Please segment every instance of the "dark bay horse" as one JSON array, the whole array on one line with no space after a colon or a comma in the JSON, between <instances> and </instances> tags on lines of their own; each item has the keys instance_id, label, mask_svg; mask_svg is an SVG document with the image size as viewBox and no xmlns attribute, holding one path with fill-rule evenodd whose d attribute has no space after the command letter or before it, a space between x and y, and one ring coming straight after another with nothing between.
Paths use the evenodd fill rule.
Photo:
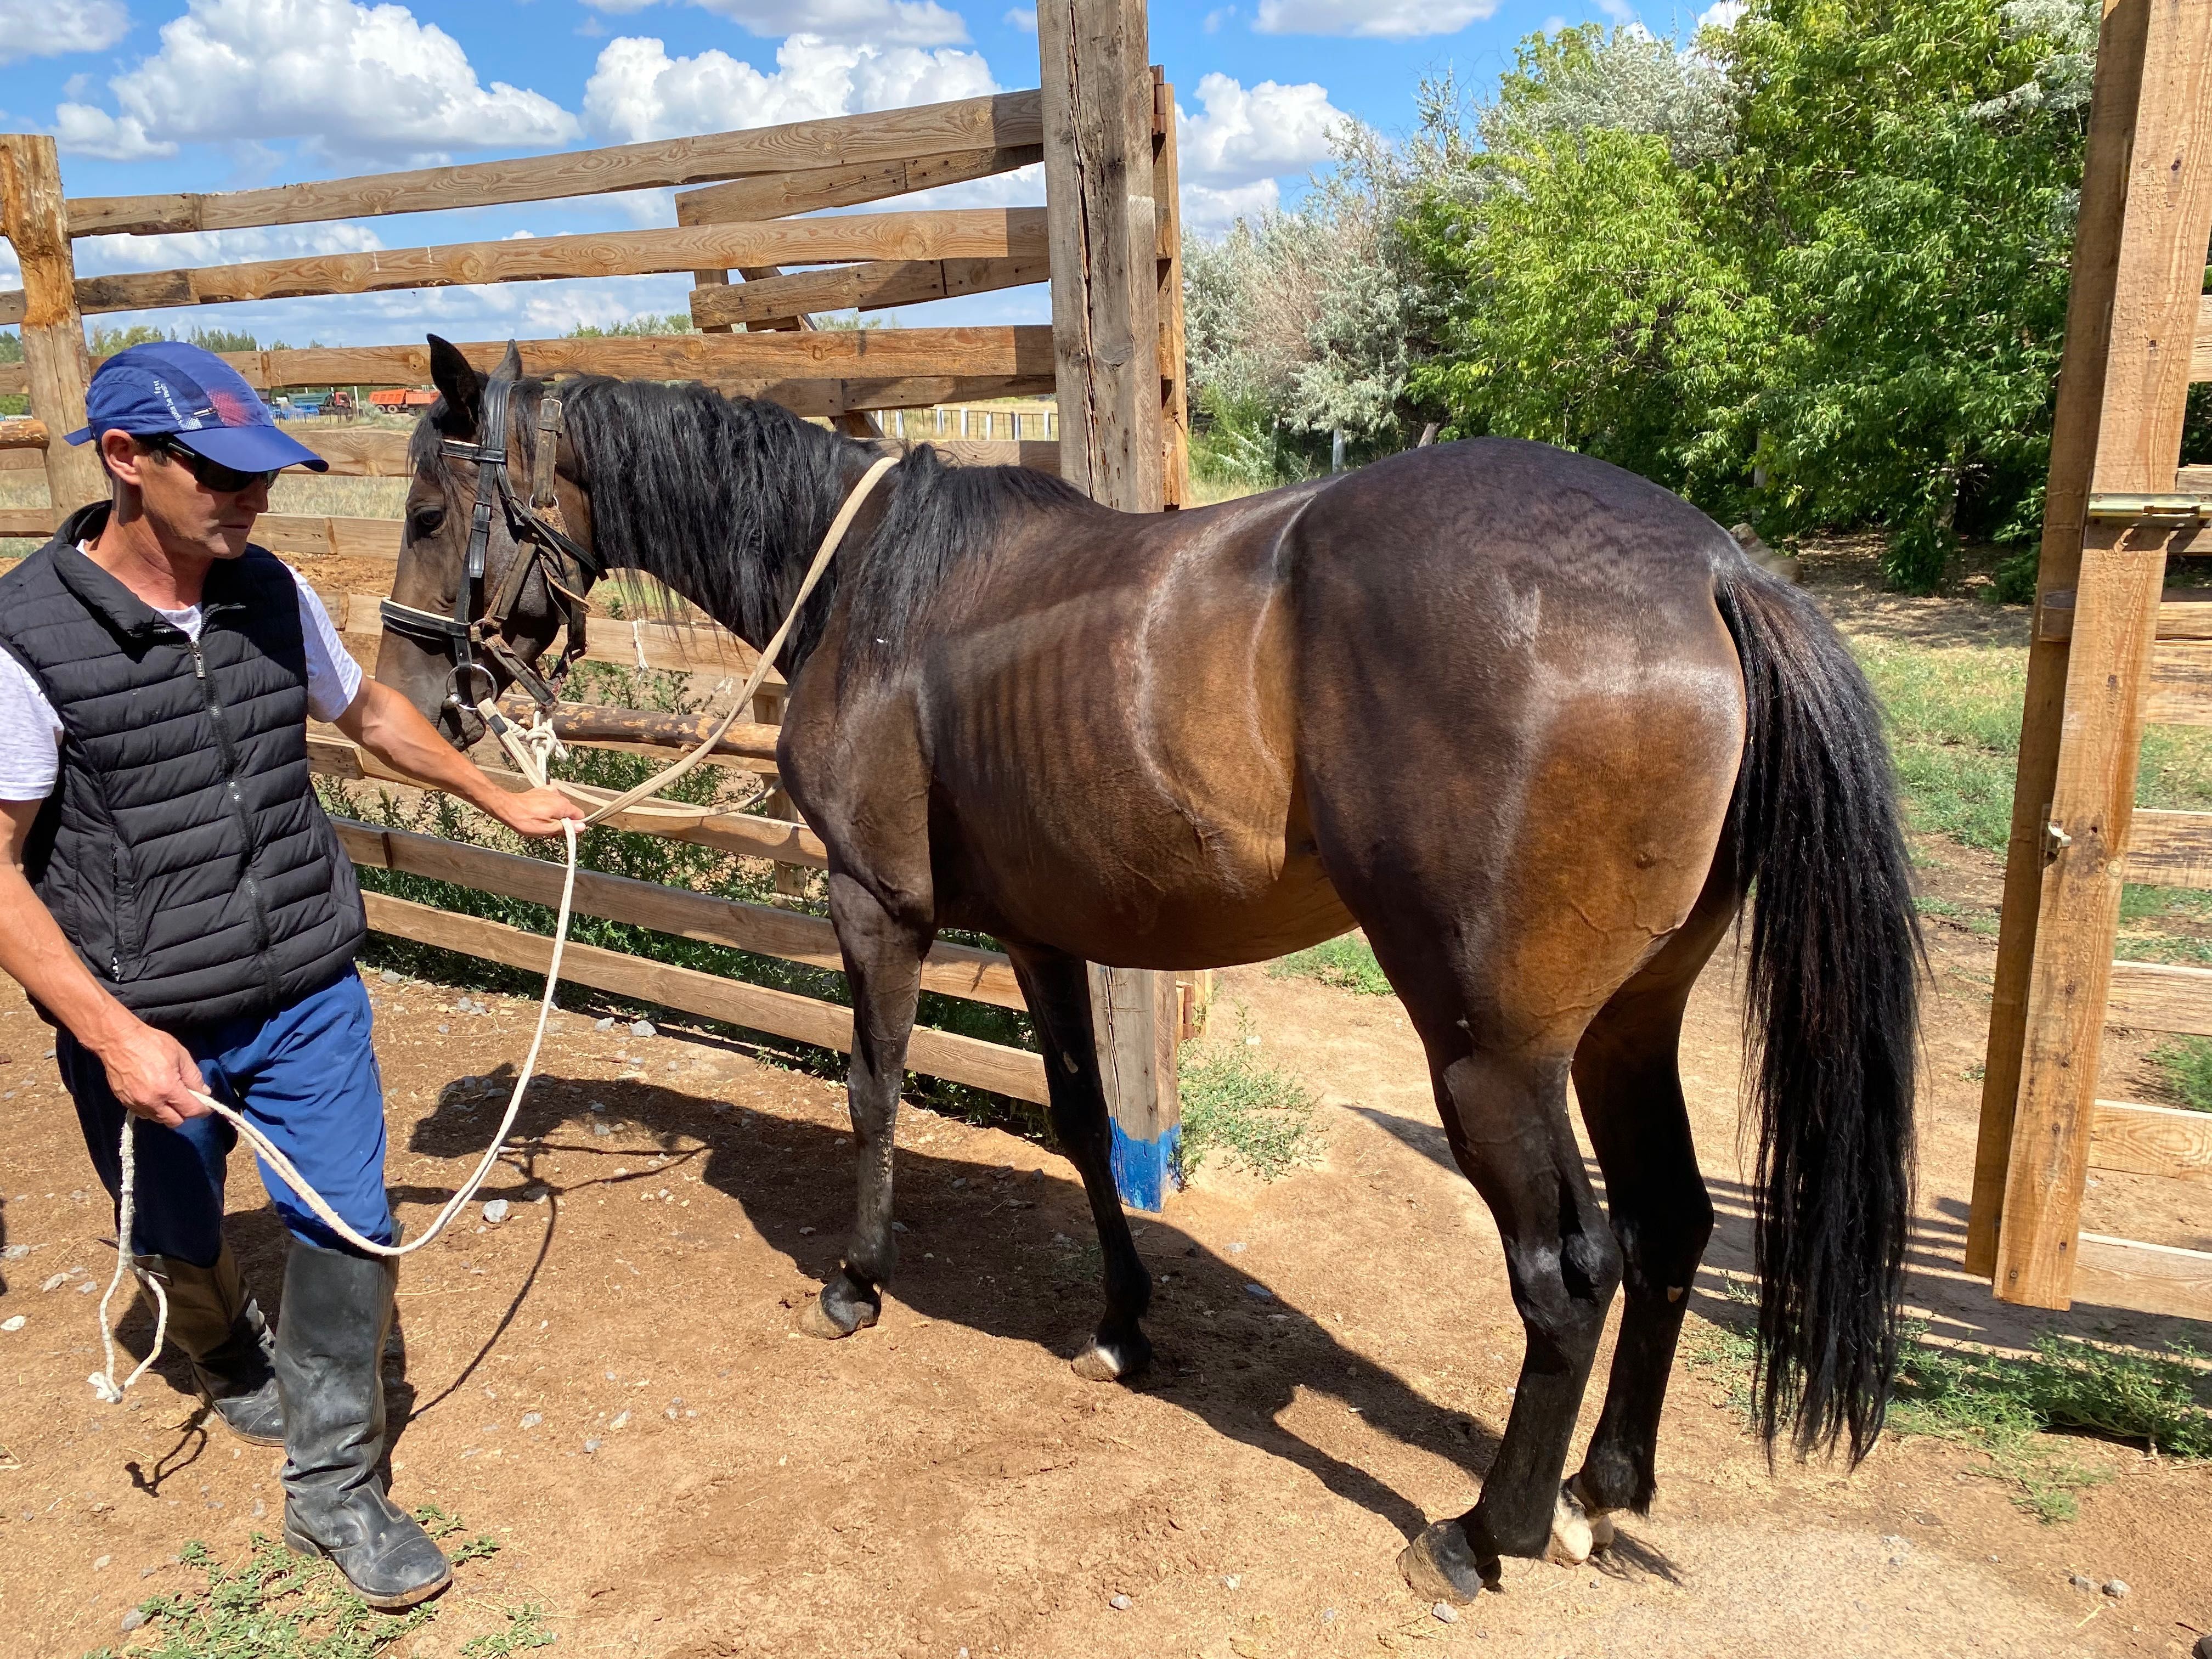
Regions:
<instances>
[{"instance_id":1,"label":"dark bay horse","mask_svg":"<svg viewBox=\"0 0 2212 1659\"><path fill-rule=\"evenodd\" d=\"M1678 1034L1691 984L1756 884L1747 974L1758 1143L1758 1404L1765 1434L1863 1453L1880 1428L1893 1363L1910 1188L1917 939L1888 762L1871 692L1828 622L1677 496L1609 465L1530 442L1482 440L1419 449L1346 474L1202 509L1126 516L1036 471L951 466L920 447L871 496L797 633L778 762L787 788L830 849L829 900L856 1006L849 1091L859 1169L859 1211L842 1266L810 1313L817 1334L843 1336L874 1322L892 1267L892 1127L923 957L940 927L992 933L1011 955L1044 1049L1054 1133L1085 1181L1104 1255L1105 1313L1077 1369L1103 1380L1141 1368L1150 1285L1115 1194L1083 963L1191 969L1262 960L1362 927L1423 1042L1450 1148L1497 1219L1527 1346L1507 1428L1473 1510L1429 1527L1401 1560L1424 1594L1470 1597L1510 1554L1582 1559L1612 1510L1650 1505L1661 1407L1690 1285L1712 1223L1677 1073ZM571 535L605 564L645 571L756 645L781 620L823 532L875 452L769 404L686 385L566 380L552 496ZM488 380L434 337L440 404L417 430L396 599L430 613L453 611L480 467L450 449L478 440ZM561 622L543 569L503 584L520 551L513 520L494 524L482 592L512 595L506 634L524 661L549 647ZM387 631L377 670L461 742L477 736L474 717L441 702L453 660L434 640ZM1626 1294L1603 1411L1579 1470L1562 1486L1571 1432L1613 1296ZM511 352L501 379L516 492L525 494L541 398ZM1570 1077L1607 1185L1598 1203L1566 1114Z\"/></svg>"}]
</instances>

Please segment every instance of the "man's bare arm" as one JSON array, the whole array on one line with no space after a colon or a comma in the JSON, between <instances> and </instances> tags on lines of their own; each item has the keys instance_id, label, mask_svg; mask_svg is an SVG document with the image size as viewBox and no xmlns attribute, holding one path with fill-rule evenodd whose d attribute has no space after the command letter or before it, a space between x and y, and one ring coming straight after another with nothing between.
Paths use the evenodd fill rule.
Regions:
<instances>
[{"instance_id":1,"label":"man's bare arm","mask_svg":"<svg viewBox=\"0 0 2212 1659\"><path fill-rule=\"evenodd\" d=\"M368 678L335 725L342 732L399 772L471 802L524 836L547 836L558 834L562 818L581 820L586 813L557 790L548 788L514 793L501 787L465 756L454 750L402 693Z\"/></svg>"},{"instance_id":2,"label":"man's bare arm","mask_svg":"<svg viewBox=\"0 0 2212 1659\"><path fill-rule=\"evenodd\" d=\"M30 884L22 863L29 836L43 802L0 802L6 838L0 859L0 965L106 1065L110 1086L125 1108L139 1115L173 1128L184 1119L208 1111L189 1091L208 1088L198 1065L179 1041L141 1021L99 983L83 963Z\"/></svg>"}]
</instances>

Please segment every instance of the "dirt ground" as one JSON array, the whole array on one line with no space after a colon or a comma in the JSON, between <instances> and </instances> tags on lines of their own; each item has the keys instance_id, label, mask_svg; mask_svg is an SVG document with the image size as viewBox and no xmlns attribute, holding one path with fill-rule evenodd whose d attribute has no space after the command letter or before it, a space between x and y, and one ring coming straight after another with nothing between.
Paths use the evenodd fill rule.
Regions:
<instances>
[{"instance_id":1,"label":"dirt ground","mask_svg":"<svg viewBox=\"0 0 2212 1659\"><path fill-rule=\"evenodd\" d=\"M1039 1143L908 1108L899 1127L902 1264L879 1328L831 1346L798 1334L795 1314L835 1261L853 1184L842 1090L673 1028L647 1038L560 1015L508 1164L484 1191L514 1205L497 1228L470 1218L405 1267L392 1379L394 1497L441 1506L503 1547L463 1567L435 1621L392 1651L451 1659L526 1602L543 1606L560 1652L665 1656L1357 1656L1408 1648L1543 1659L1586 1656L2180 1655L2212 1626L2212 1473L2085 1439L2070 1454L2107 1472L2069 1524L2038 1523L1968 1450L1887 1437L1861 1470L1765 1464L1710 1370L1679 1359L1662 1443L1658 1504L1587 1569L1527 1565L1448 1625L1407 1591L1392 1563L1407 1535L1472 1503L1506 1413L1520 1345L1492 1224L1445 1154L1418 1048L1395 1005L1249 969L1225 975L1213 1040L1238 1040L1240 1006L1267 1055L1322 1091L1322 1159L1269 1186L1212 1168L1139 1231L1158 1282L1155 1369L1135 1387L1085 1384L1066 1365L1097 1311L1097 1252L1073 1170ZM191 1539L234 1561L280 1511L276 1455L212 1434L190 1397L151 1377L119 1408L98 1405L82 1380L99 1361L94 1305L113 1262L112 1227L37 1024L11 986L0 994L0 1099L13 1109L0 1170L0 1319L24 1316L0 1350L0 1650L62 1659L126 1643L118 1621L145 1596L200 1583L172 1558ZM526 1042L533 1004L372 976L400 1214L418 1229L482 1148ZM1938 1334L2012 1344L2033 1329L1958 1274L1993 939L1935 921L1915 1301ZM1699 988L1683 1064L1722 1226L1693 1296L1693 1333L1750 1258L1736 1115L1738 1015L1725 960ZM2212 1218L2171 1183L2106 1178L2087 1197L2088 1228L2212 1248ZM231 1185L234 1238L266 1304L279 1286L283 1242L256 1180L241 1164ZM1992 861L1928 847L1928 890L1966 905L1995 905ZM2083 1334L2156 1339L2164 1322L2086 1307L2052 1322ZM2073 1574L2130 1585L2124 1600L2070 1587Z\"/></svg>"}]
</instances>

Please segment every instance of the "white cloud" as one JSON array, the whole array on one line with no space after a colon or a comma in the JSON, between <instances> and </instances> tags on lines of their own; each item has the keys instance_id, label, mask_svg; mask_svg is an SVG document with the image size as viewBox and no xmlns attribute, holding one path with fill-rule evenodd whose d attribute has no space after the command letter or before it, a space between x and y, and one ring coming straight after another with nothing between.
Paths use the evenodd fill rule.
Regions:
<instances>
[{"instance_id":1,"label":"white cloud","mask_svg":"<svg viewBox=\"0 0 2212 1659\"><path fill-rule=\"evenodd\" d=\"M1494 14L1498 0L1261 0L1254 29L1261 33L1349 36L1401 40L1452 33Z\"/></svg>"},{"instance_id":2,"label":"white cloud","mask_svg":"<svg viewBox=\"0 0 2212 1659\"><path fill-rule=\"evenodd\" d=\"M1628 3L1628 0L1595 0L1598 9L1617 26L1626 26L1638 23L1634 5Z\"/></svg>"},{"instance_id":3,"label":"white cloud","mask_svg":"<svg viewBox=\"0 0 2212 1659\"><path fill-rule=\"evenodd\" d=\"M327 223L169 234L143 236L122 235L84 239L76 244L81 274L90 275L374 251L386 245L370 227L352 222Z\"/></svg>"},{"instance_id":4,"label":"white cloud","mask_svg":"<svg viewBox=\"0 0 2212 1659\"><path fill-rule=\"evenodd\" d=\"M119 161L137 161L175 155L178 147L175 142L150 139L141 120L134 116L117 117L94 106L66 101L56 108L53 131L58 148L64 152Z\"/></svg>"},{"instance_id":5,"label":"white cloud","mask_svg":"<svg viewBox=\"0 0 2212 1659\"><path fill-rule=\"evenodd\" d=\"M77 0L58 7L46 0L0 0L0 65L34 57L51 57L103 50L121 39L130 27L129 14L122 0Z\"/></svg>"},{"instance_id":6,"label":"white cloud","mask_svg":"<svg viewBox=\"0 0 2212 1659\"><path fill-rule=\"evenodd\" d=\"M1030 8L1018 6L1010 9L1003 15L1002 22L1018 31L1033 34L1037 32L1038 23L1035 10Z\"/></svg>"},{"instance_id":7,"label":"white cloud","mask_svg":"<svg viewBox=\"0 0 2212 1659\"><path fill-rule=\"evenodd\" d=\"M1280 194L1277 180L1270 177L1244 185L1219 188L1195 183L1186 178L1181 185L1180 210L1182 224L1188 232L1202 237L1215 238L1227 232L1238 219L1258 220L1273 213L1279 208Z\"/></svg>"},{"instance_id":8,"label":"white cloud","mask_svg":"<svg viewBox=\"0 0 2212 1659\"><path fill-rule=\"evenodd\" d=\"M1214 71L1200 78L1195 91L1204 112L1194 118L1178 109L1179 163L1185 180L1217 187L1242 185L1309 167L1328 158L1330 132L1352 118L1330 104L1326 88L1312 82L1285 86L1269 80L1248 89L1227 76Z\"/></svg>"},{"instance_id":9,"label":"white cloud","mask_svg":"<svg viewBox=\"0 0 2212 1659\"><path fill-rule=\"evenodd\" d=\"M757 126L980 95L997 90L983 58L975 52L833 43L812 35L795 34L779 46L776 71L769 75L716 49L672 59L660 40L646 37L620 37L603 49L586 89L583 114L592 132L624 142Z\"/></svg>"},{"instance_id":10,"label":"white cloud","mask_svg":"<svg viewBox=\"0 0 2212 1659\"><path fill-rule=\"evenodd\" d=\"M1713 3L1698 15L1695 27L1698 31L1711 27L1724 30L1731 29L1747 9L1747 0L1715 0Z\"/></svg>"},{"instance_id":11,"label":"white cloud","mask_svg":"<svg viewBox=\"0 0 2212 1659\"><path fill-rule=\"evenodd\" d=\"M1231 5L1219 7L1207 12L1203 21L1204 32L1210 34L1217 33L1236 14L1236 8Z\"/></svg>"},{"instance_id":12,"label":"white cloud","mask_svg":"<svg viewBox=\"0 0 2212 1659\"><path fill-rule=\"evenodd\" d=\"M772 38L798 33L878 45L939 46L966 41L968 29L960 15L932 0L687 0L689 3L735 22L756 36ZM627 15L645 9L659 0L584 0L585 3L601 12Z\"/></svg>"},{"instance_id":13,"label":"white cloud","mask_svg":"<svg viewBox=\"0 0 2212 1659\"><path fill-rule=\"evenodd\" d=\"M178 142L254 142L297 137L322 154L428 160L463 148L543 148L574 139L579 127L573 115L538 93L499 82L483 88L458 41L398 4L356 4L353 0L191 0L189 12L161 27L160 51L110 82L119 111L112 118L87 106L64 106L57 117L64 142L87 152L125 158L169 153Z\"/></svg>"}]
</instances>

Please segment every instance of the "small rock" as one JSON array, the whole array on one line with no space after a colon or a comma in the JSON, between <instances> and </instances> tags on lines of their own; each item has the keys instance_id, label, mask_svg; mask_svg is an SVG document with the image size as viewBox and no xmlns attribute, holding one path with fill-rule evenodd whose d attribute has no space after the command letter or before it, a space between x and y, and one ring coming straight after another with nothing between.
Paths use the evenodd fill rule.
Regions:
<instances>
[{"instance_id":1,"label":"small rock","mask_svg":"<svg viewBox=\"0 0 2212 1659\"><path fill-rule=\"evenodd\" d=\"M1231 1254L1241 1254L1245 1252L1248 1248L1247 1243L1241 1241L1230 1243L1227 1248Z\"/></svg>"},{"instance_id":2,"label":"small rock","mask_svg":"<svg viewBox=\"0 0 2212 1659\"><path fill-rule=\"evenodd\" d=\"M612 1016L599 1018L593 1023L593 1030L600 1031L612 1030L617 1023Z\"/></svg>"},{"instance_id":3,"label":"small rock","mask_svg":"<svg viewBox=\"0 0 2212 1659\"><path fill-rule=\"evenodd\" d=\"M0 1332L14 1333L23 1329L27 1322L26 1316L15 1315L0 1322Z\"/></svg>"},{"instance_id":4,"label":"small rock","mask_svg":"<svg viewBox=\"0 0 2212 1659\"><path fill-rule=\"evenodd\" d=\"M1224 1576L1222 1581L1224 1587L1233 1591L1240 1588L1241 1576L1234 1574Z\"/></svg>"},{"instance_id":5,"label":"small rock","mask_svg":"<svg viewBox=\"0 0 2212 1659\"><path fill-rule=\"evenodd\" d=\"M2070 1576L2069 1583L2072 1588L2079 1591L2087 1592L2095 1591L2098 1588L2096 1582L2084 1575L2077 1572Z\"/></svg>"},{"instance_id":6,"label":"small rock","mask_svg":"<svg viewBox=\"0 0 2212 1659\"><path fill-rule=\"evenodd\" d=\"M384 983L392 985L402 983L404 976L396 970L388 968L381 971L380 977Z\"/></svg>"},{"instance_id":7,"label":"small rock","mask_svg":"<svg viewBox=\"0 0 2212 1659\"><path fill-rule=\"evenodd\" d=\"M902 1221L894 1220L892 1224L892 1230L896 1232L903 1233L912 1231L908 1224Z\"/></svg>"},{"instance_id":8,"label":"small rock","mask_svg":"<svg viewBox=\"0 0 2212 1659\"><path fill-rule=\"evenodd\" d=\"M76 1270L71 1269L56 1273L46 1279L40 1286L42 1292L51 1292L67 1282Z\"/></svg>"},{"instance_id":9,"label":"small rock","mask_svg":"<svg viewBox=\"0 0 2212 1659\"><path fill-rule=\"evenodd\" d=\"M2123 1580L2115 1577L2105 1583L2102 1588L2104 1595L2115 1600L2123 1599L2130 1594L2130 1586Z\"/></svg>"},{"instance_id":10,"label":"small rock","mask_svg":"<svg viewBox=\"0 0 2212 1659\"><path fill-rule=\"evenodd\" d=\"M441 1023L436 1029L439 1034L449 1034L452 1030L449 1023Z\"/></svg>"},{"instance_id":11,"label":"small rock","mask_svg":"<svg viewBox=\"0 0 2212 1659\"><path fill-rule=\"evenodd\" d=\"M103 1555L95 1559L92 1565L94 1571L105 1570L112 1563L112 1556Z\"/></svg>"},{"instance_id":12,"label":"small rock","mask_svg":"<svg viewBox=\"0 0 2212 1659\"><path fill-rule=\"evenodd\" d=\"M524 1413L520 1419L519 1426L525 1431L539 1426L543 1420L542 1413L536 1412Z\"/></svg>"},{"instance_id":13,"label":"small rock","mask_svg":"<svg viewBox=\"0 0 2212 1659\"><path fill-rule=\"evenodd\" d=\"M665 1070L670 1073L677 1073L682 1068L679 1061L672 1060L665 1063Z\"/></svg>"},{"instance_id":14,"label":"small rock","mask_svg":"<svg viewBox=\"0 0 2212 1659\"><path fill-rule=\"evenodd\" d=\"M609 1423L609 1430L620 1430L626 1425L629 1419L629 1413L625 1409Z\"/></svg>"},{"instance_id":15,"label":"small rock","mask_svg":"<svg viewBox=\"0 0 2212 1659\"><path fill-rule=\"evenodd\" d=\"M630 1035L636 1037L650 1038L657 1035L656 1029L651 1022L643 1019L640 1019L631 1023L629 1028Z\"/></svg>"},{"instance_id":16,"label":"small rock","mask_svg":"<svg viewBox=\"0 0 2212 1659\"><path fill-rule=\"evenodd\" d=\"M1448 1625L1458 1622L1461 1616L1458 1610L1447 1602L1437 1601L1431 1608L1431 1616L1438 1621Z\"/></svg>"},{"instance_id":17,"label":"small rock","mask_svg":"<svg viewBox=\"0 0 2212 1659\"><path fill-rule=\"evenodd\" d=\"M507 1219L510 1210L509 1201L503 1198L487 1201L483 1207L483 1218L489 1224L496 1225Z\"/></svg>"},{"instance_id":18,"label":"small rock","mask_svg":"<svg viewBox=\"0 0 2212 1659\"><path fill-rule=\"evenodd\" d=\"M121 1632L127 1634L137 1631L147 1623L149 1616L143 1609L134 1607L122 1615L119 1626Z\"/></svg>"},{"instance_id":19,"label":"small rock","mask_svg":"<svg viewBox=\"0 0 2212 1659\"><path fill-rule=\"evenodd\" d=\"M14 1260L27 1256L35 1247L27 1243L16 1243L0 1248L0 1260Z\"/></svg>"},{"instance_id":20,"label":"small rock","mask_svg":"<svg viewBox=\"0 0 2212 1659\"><path fill-rule=\"evenodd\" d=\"M1108 1606L1114 1610L1125 1612L1130 1610L1133 1605L1133 1599L1125 1593L1118 1593L1108 1599Z\"/></svg>"},{"instance_id":21,"label":"small rock","mask_svg":"<svg viewBox=\"0 0 2212 1659\"><path fill-rule=\"evenodd\" d=\"M1273 1299L1273 1292L1266 1286L1255 1283L1248 1283L1244 1287L1247 1293L1259 1299Z\"/></svg>"},{"instance_id":22,"label":"small rock","mask_svg":"<svg viewBox=\"0 0 2212 1659\"><path fill-rule=\"evenodd\" d=\"M1057 1231L1053 1234L1051 1243L1056 1246L1071 1246L1073 1242L1070 1236Z\"/></svg>"},{"instance_id":23,"label":"small rock","mask_svg":"<svg viewBox=\"0 0 2212 1659\"><path fill-rule=\"evenodd\" d=\"M615 1133L611 1126L604 1122L594 1122L592 1126L592 1133L596 1136L605 1137L611 1136Z\"/></svg>"},{"instance_id":24,"label":"small rock","mask_svg":"<svg viewBox=\"0 0 2212 1659\"><path fill-rule=\"evenodd\" d=\"M252 1517L255 1519L264 1518L267 1511L265 1503L261 1499L256 1498L252 1513Z\"/></svg>"},{"instance_id":25,"label":"small rock","mask_svg":"<svg viewBox=\"0 0 2212 1659\"><path fill-rule=\"evenodd\" d=\"M811 1226L802 1226L798 1230L799 1236L804 1237L813 1236L817 1230Z\"/></svg>"},{"instance_id":26,"label":"small rock","mask_svg":"<svg viewBox=\"0 0 2212 1659\"><path fill-rule=\"evenodd\" d=\"M82 1294L94 1293L101 1288L99 1281L88 1278L76 1286L77 1293Z\"/></svg>"},{"instance_id":27,"label":"small rock","mask_svg":"<svg viewBox=\"0 0 2212 1659\"><path fill-rule=\"evenodd\" d=\"M597 1438L587 1438L583 1444L583 1449L587 1455L595 1453L602 1447L603 1440Z\"/></svg>"}]
</instances>

